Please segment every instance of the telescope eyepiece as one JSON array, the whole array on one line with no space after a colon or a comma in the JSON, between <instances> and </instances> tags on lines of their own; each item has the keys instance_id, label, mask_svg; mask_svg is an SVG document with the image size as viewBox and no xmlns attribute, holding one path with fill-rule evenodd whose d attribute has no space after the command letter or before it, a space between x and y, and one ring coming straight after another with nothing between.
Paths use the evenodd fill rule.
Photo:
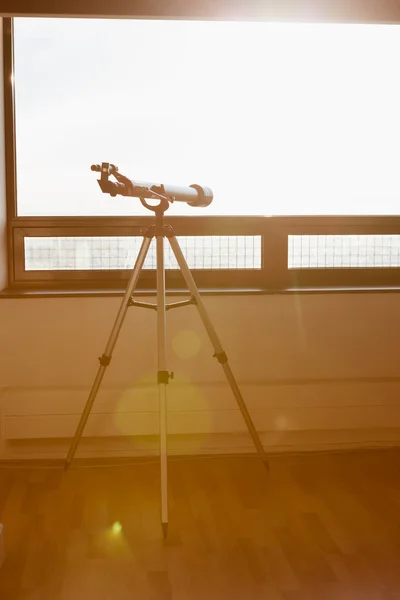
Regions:
<instances>
[{"instance_id":1,"label":"telescope eyepiece","mask_svg":"<svg viewBox=\"0 0 400 600\"><path fill-rule=\"evenodd\" d=\"M91 166L91 170L95 172L101 172L101 166L98 164L94 164L92 165Z\"/></svg>"}]
</instances>

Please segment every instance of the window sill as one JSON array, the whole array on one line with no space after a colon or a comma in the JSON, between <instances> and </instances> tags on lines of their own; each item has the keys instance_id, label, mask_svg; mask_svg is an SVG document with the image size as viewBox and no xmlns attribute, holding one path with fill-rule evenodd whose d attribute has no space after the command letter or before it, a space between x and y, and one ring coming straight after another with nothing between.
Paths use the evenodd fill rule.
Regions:
<instances>
[{"instance_id":1,"label":"window sill","mask_svg":"<svg viewBox=\"0 0 400 600\"><path fill-rule=\"evenodd\" d=\"M284 288L275 290L271 289L252 288L240 289L231 288L211 289L199 289L201 296L234 296L287 295L298 294L303 295L326 294L392 293L400 293L400 286L394 287L344 287ZM56 289L44 288L40 289L14 288L6 288L0 292L0 299L64 298L95 297L122 297L125 291L123 288L119 289L72 289L64 288ZM183 289L168 289L166 292L167 296L188 296L190 291ZM135 292L135 297L155 296L157 292L153 289L146 290L140 289Z\"/></svg>"}]
</instances>

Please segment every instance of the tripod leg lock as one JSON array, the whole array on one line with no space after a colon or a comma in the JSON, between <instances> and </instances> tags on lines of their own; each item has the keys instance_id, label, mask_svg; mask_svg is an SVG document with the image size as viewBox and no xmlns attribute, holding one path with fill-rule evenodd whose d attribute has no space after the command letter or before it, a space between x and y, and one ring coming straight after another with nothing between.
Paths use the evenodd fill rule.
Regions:
<instances>
[{"instance_id":1,"label":"tripod leg lock","mask_svg":"<svg viewBox=\"0 0 400 600\"><path fill-rule=\"evenodd\" d=\"M158 371L157 378L157 383L160 384L167 384L169 383L169 379L173 379L174 378L174 374L172 371L171 373L167 371Z\"/></svg>"},{"instance_id":2,"label":"tripod leg lock","mask_svg":"<svg viewBox=\"0 0 400 600\"><path fill-rule=\"evenodd\" d=\"M111 356L107 356L103 354L100 358L99 356L99 361L100 365L105 367L109 366L109 365L111 361Z\"/></svg>"},{"instance_id":3,"label":"tripod leg lock","mask_svg":"<svg viewBox=\"0 0 400 600\"><path fill-rule=\"evenodd\" d=\"M223 351L219 353L215 353L213 356L217 359L220 364L224 364L228 362L228 359L226 353Z\"/></svg>"}]
</instances>

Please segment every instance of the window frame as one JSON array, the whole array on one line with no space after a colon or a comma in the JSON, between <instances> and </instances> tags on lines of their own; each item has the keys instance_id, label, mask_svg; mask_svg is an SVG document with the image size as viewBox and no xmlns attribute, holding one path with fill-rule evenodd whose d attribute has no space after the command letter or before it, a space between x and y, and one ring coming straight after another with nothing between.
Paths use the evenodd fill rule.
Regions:
<instances>
[{"instance_id":1,"label":"window frame","mask_svg":"<svg viewBox=\"0 0 400 600\"><path fill-rule=\"evenodd\" d=\"M75 237L98 236L141 236L147 227L154 224L154 217L147 217L37 217L31 218L19 217L12 223L13 243L16 259L14 263L14 287L30 287L35 288L43 286L53 289L68 286L75 287L79 286L85 289L120 289L129 278L130 270L115 270L31 271L25 270L24 251L24 238L33 237L71 236ZM251 217L242 219L226 217L166 217L166 223L172 225L176 236L217 235L262 235L259 219ZM203 288L221 289L262 287L263 264L260 269L196 269L192 271L197 284ZM156 274L154 269L143 269L138 282L138 289L154 290L156 283ZM184 282L180 270L166 269L166 287L177 289L184 287Z\"/></svg>"},{"instance_id":2,"label":"window frame","mask_svg":"<svg viewBox=\"0 0 400 600\"><path fill-rule=\"evenodd\" d=\"M400 23L400 4L394 0L371 0L364 2L357 0L287 0L274 1L256 0L251 1L237 0L234 6L224 0L215 0L211 2L197 0L187 3L177 0L133 0L123 3L113 3L103 0L60 0L55 4L46 0L2 0L2 11L4 15L27 16L47 16L62 17L72 15L77 17L126 18L151 18L247 20L268 20L286 22L334 22L357 23Z\"/></svg>"},{"instance_id":3,"label":"window frame","mask_svg":"<svg viewBox=\"0 0 400 600\"><path fill-rule=\"evenodd\" d=\"M300 290L315 289L328 291L342 289L380 289L400 287L400 268L328 268L288 269L288 235L328 235L400 234L400 216L303 216L299 217L215 216L176 217L166 214L166 223L171 224L177 236L194 235L262 235L262 269L199 269L192 272L200 289L221 291L244 290L255 290L275 293ZM56 290L120 290L129 277L129 271L25 271L24 238L30 236L140 235L144 228L153 222L152 216L134 217L17 217L16 135L14 87L13 18L3 18L4 116L5 120L6 196L7 205L9 288L15 290L43 289ZM138 289L155 291L155 270L143 270L138 283ZM179 270L166 270L167 289L179 289L184 285Z\"/></svg>"}]
</instances>

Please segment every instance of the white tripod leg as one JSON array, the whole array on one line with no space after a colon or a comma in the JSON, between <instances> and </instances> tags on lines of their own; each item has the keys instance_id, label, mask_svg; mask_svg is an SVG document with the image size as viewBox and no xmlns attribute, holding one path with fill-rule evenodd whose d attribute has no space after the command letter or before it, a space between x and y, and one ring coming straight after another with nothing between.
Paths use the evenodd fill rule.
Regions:
<instances>
[{"instance_id":1,"label":"white tripod leg","mask_svg":"<svg viewBox=\"0 0 400 600\"><path fill-rule=\"evenodd\" d=\"M167 536L168 526L168 494L167 471L167 410L166 387L169 381L170 375L166 368L166 313L165 290L164 239L161 234L156 236L157 256L157 323L158 345L158 385L160 436L160 457L161 479L161 521L164 538Z\"/></svg>"},{"instance_id":2,"label":"white tripod leg","mask_svg":"<svg viewBox=\"0 0 400 600\"><path fill-rule=\"evenodd\" d=\"M190 292L195 301L200 316L214 349L216 357L220 363L224 371L229 384L235 397L242 415L244 419L255 446L262 461L267 470L269 470L268 460L265 451L243 398L228 362L227 356L222 347L219 339L212 323L207 313L193 277L177 240L175 236L169 236L168 239L183 276Z\"/></svg>"},{"instance_id":3,"label":"white tripod leg","mask_svg":"<svg viewBox=\"0 0 400 600\"><path fill-rule=\"evenodd\" d=\"M151 237L144 237L137 259L113 327L103 355L99 360L100 364L98 371L77 428L69 450L64 468L68 468L74 457L78 445L82 435L92 407L107 367L110 363L112 354L114 348L125 317L142 268L152 239Z\"/></svg>"}]
</instances>

